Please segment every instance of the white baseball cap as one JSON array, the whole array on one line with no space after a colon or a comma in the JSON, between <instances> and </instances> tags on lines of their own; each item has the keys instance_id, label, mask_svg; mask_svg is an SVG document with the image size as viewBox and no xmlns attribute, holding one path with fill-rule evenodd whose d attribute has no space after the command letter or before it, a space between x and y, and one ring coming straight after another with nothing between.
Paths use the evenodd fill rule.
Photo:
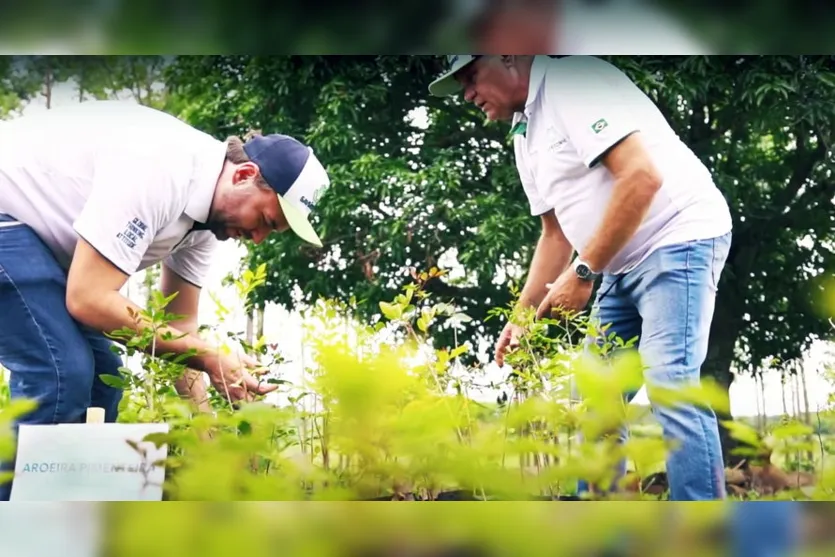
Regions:
<instances>
[{"instance_id":1,"label":"white baseball cap","mask_svg":"<svg viewBox=\"0 0 835 557\"><path fill-rule=\"evenodd\" d=\"M456 73L477 59L478 55L457 55L447 55L448 70L429 85L429 91L433 96L442 97L454 95L462 90L462 84L455 79Z\"/></svg>"}]
</instances>

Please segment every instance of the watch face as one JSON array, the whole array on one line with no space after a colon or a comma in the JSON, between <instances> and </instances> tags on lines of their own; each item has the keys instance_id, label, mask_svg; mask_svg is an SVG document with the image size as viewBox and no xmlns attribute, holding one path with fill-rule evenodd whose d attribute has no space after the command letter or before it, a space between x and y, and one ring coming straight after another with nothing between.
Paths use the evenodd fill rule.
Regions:
<instances>
[{"instance_id":1,"label":"watch face","mask_svg":"<svg viewBox=\"0 0 835 557\"><path fill-rule=\"evenodd\" d=\"M588 266L587 266L583 264L578 264L576 268L577 275L581 278L586 279L590 276L591 272Z\"/></svg>"}]
</instances>

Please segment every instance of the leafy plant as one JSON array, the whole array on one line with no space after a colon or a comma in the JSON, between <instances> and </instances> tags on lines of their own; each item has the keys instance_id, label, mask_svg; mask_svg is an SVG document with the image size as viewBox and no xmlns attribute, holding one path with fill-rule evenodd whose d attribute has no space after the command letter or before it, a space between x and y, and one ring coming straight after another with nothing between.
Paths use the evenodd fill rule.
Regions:
<instances>
[{"instance_id":1,"label":"leafy plant","mask_svg":"<svg viewBox=\"0 0 835 557\"><path fill-rule=\"evenodd\" d=\"M673 448L636 405L624 404L623 393L637 390L643 381L641 362L632 338L624 341L580 312L539 320L513 303L491 310L490 319L511 320L524 328L518 347L506 357L510 371L503 380L489 379L487 367L462 360L472 343L459 339L457 327L471 319L454 304L432 300L432 282L443 279L445 271L433 267L425 271L410 270L412 281L389 301L380 303L381 319L368 323L358 320L354 305L321 299L304 311L306 354L303 380L295 385L277 372L284 359L264 337L249 343L237 331L222 336L217 328L204 328L203 336L214 334L218 349L255 352L268 370L262 380L280 383L280 401L259 400L234 408L211 386L211 412L202 412L178 395L173 385L186 370L183 357L155 353L155 335L178 317L165 310L173 298L154 292L146 309L134 315L141 332L126 329L112 333L124 344L117 349L129 356L141 354L139 370L124 368L104 381L125 390L120 422L168 422L171 431L149 436L148 441L167 445L165 498L180 500L278 500L435 499L451 496L467 499L548 499L571 496L580 477L596 486L591 498L658 498L644 492L644 479L663 472L665 457ZM750 444L753 458L767 447L789 454L808 450L808 428L790 424L774 430L766 445L737 423L734 435ZM683 399L720 408L725 398L707 383L698 389L671 393L649 388L650 398L671 405ZM243 301L265 278L263 265L229 281ZM450 327L453 344L439 347L434 328ZM219 327L233 313L215 298ZM615 476L616 465L625 459L631 469L625 478ZM828 478L821 476L818 493L825 494ZM624 442L618 442L623 431L629 434Z\"/></svg>"}]
</instances>

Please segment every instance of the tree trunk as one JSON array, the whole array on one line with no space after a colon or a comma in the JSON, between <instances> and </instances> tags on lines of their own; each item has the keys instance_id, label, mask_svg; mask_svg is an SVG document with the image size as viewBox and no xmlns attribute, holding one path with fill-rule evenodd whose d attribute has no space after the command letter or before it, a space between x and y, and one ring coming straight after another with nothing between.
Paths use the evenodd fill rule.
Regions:
<instances>
[{"instance_id":1,"label":"tree trunk","mask_svg":"<svg viewBox=\"0 0 835 557\"><path fill-rule=\"evenodd\" d=\"M255 339L256 341L262 338L264 334L264 322L265 306L259 305L256 310L257 323L256 324L256 334Z\"/></svg>"},{"instance_id":2,"label":"tree trunk","mask_svg":"<svg viewBox=\"0 0 835 557\"><path fill-rule=\"evenodd\" d=\"M807 425L811 425L811 415L807 384L805 374L805 367L802 362L798 367L798 372L800 376L804 405L805 413L805 422Z\"/></svg>"},{"instance_id":3,"label":"tree trunk","mask_svg":"<svg viewBox=\"0 0 835 557\"><path fill-rule=\"evenodd\" d=\"M801 422L801 413L800 398L797 377L796 371L791 374L792 388L792 396L793 416L794 420Z\"/></svg>"},{"instance_id":4,"label":"tree trunk","mask_svg":"<svg viewBox=\"0 0 835 557\"><path fill-rule=\"evenodd\" d=\"M51 110L52 104L53 80L53 73L51 68L49 67L45 73L44 88L44 95L46 102L46 108Z\"/></svg>"},{"instance_id":5,"label":"tree trunk","mask_svg":"<svg viewBox=\"0 0 835 557\"><path fill-rule=\"evenodd\" d=\"M254 323L255 309L253 308L247 312L246 319L246 326L245 341L248 346L252 346L254 343L253 339L254 333ZM247 352L251 354L251 350L247 348Z\"/></svg>"},{"instance_id":6,"label":"tree trunk","mask_svg":"<svg viewBox=\"0 0 835 557\"><path fill-rule=\"evenodd\" d=\"M763 416L762 435L765 435L768 425L768 414L766 402L765 391L764 378L761 369L759 375L759 387L760 387L758 395L762 399L763 412Z\"/></svg>"},{"instance_id":7,"label":"tree trunk","mask_svg":"<svg viewBox=\"0 0 835 557\"><path fill-rule=\"evenodd\" d=\"M760 376L757 374L753 375L755 382L755 388L758 392L756 397L757 413L757 431L761 433L764 431L764 425L765 421L764 412L764 405L761 400L759 393Z\"/></svg>"},{"instance_id":8,"label":"tree trunk","mask_svg":"<svg viewBox=\"0 0 835 557\"><path fill-rule=\"evenodd\" d=\"M789 415L786 397L786 371L782 369L781 374L781 387L782 399L783 413L785 417Z\"/></svg>"},{"instance_id":9,"label":"tree trunk","mask_svg":"<svg viewBox=\"0 0 835 557\"><path fill-rule=\"evenodd\" d=\"M802 359L798 361L797 370L797 374L799 375L800 387L802 390L804 415L804 423L808 426L812 427L812 422L808 392L805 374L805 369L804 362ZM812 450L806 451L806 461L810 463L815 463L815 456ZM814 435L810 434L806 439L807 441L812 442L814 441Z\"/></svg>"}]
</instances>

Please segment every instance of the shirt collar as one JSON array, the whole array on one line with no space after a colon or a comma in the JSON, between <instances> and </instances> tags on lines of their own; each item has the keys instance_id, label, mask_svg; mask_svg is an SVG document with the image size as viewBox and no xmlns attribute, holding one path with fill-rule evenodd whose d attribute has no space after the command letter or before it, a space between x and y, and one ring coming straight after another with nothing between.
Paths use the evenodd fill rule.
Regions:
<instances>
[{"instance_id":1,"label":"shirt collar","mask_svg":"<svg viewBox=\"0 0 835 557\"><path fill-rule=\"evenodd\" d=\"M528 94L523 112L518 112L514 115L513 122L514 125L521 120L529 118L531 107L537 99L541 90L541 85L544 79L548 65L551 58L546 55L536 55L532 63L530 73L528 88Z\"/></svg>"},{"instance_id":2,"label":"shirt collar","mask_svg":"<svg viewBox=\"0 0 835 557\"><path fill-rule=\"evenodd\" d=\"M528 93L525 108L527 114L530 107L537 99L541 90L541 85L545 76L548 64L551 58L545 55L536 55L531 66Z\"/></svg>"},{"instance_id":3,"label":"shirt collar","mask_svg":"<svg viewBox=\"0 0 835 557\"><path fill-rule=\"evenodd\" d=\"M184 211L186 215L197 223L207 223L217 183L226 157L226 142L213 140L213 144L203 151L195 158L193 177L191 183L189 198Z\"/></svg>"}]
</instances>

